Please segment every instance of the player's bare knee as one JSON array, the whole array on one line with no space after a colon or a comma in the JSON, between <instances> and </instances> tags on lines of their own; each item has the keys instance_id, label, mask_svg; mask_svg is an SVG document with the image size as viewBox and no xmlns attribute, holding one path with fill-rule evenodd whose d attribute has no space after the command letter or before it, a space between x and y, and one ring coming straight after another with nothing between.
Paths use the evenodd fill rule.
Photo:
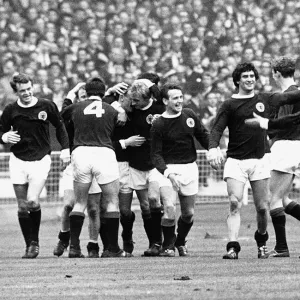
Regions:
<instances>
[{"instance_id":1,"label":"player's bare knee","mask_svg":"<svg viewBox=\"0 0 300 300\"><path fill-rule=\"evenodd\" d=\"M94 207L89 209L88 210L88 215L90 219L95 220L96 220L97 217L99 217L98 210Z\"/></svg>"},{"instance_id":2,"label":"player's bare knee","mask_svg":"<svg viewBox=\"0 0 300 300\"><path fill-rule=\"evenodd\" d=\"M166 217L164 216L161 221L161 225L167 227L171 227L176 225L175 215L174 218L172 217Z\"/></svg>"},{"instance_id":3,"label":"player's bare knee","mask_svg":"<svg viewBox=\"0 0 300 300\"><path fill-rule=\"evenodd\" d=\"M238 200L235 196L231 196L229 199L230 203L229 209L231 214L235 214L239 212L241 206Z\"/></svg>"},{"instance_id":4,"label":"player's bare knee","mask_svg":"<svg viewBox=\"0 0 300 300\"><path fill-rule=\"evenodd\" d=\"M125 207L120 207L120 215L123 217L130 217L131 215L131 210L129 208Z\"/></svg>"},{"instance_id":5,"label":"player's bare knee","mask_svg":"<svg viewBox=\"0 0 300 300\"><path fill-rule=\"evenodd\" d=\"M69 214L72 210L74 206L69 204L65 204L67 205L64 205L63 211L64 209L65 214L69 215Z\"/></svg>"},{"instance_id":6,"label":"player's bare knee","mask_svg":"<svg viewBox=\"0 0 300 300\"><path fill-rule=\"evenodd\" d=\"M27 203L27 207L28 211L37 211L41 209L40 204L38 202L34 201L28 201Z\"/></svg>"},{"instance_id":7,"label":"player's bare knee","mask_svg":"<svg viewBox=\"0 0 300 300\"><path fill-rule=\"evenodd\" d=\"M165 206L164 208L164 212L163 219L174 219L175 221L176 215L176 210L174 206L172 205L168 206Z\"/></svg>"},{"instance_id":8,"label":"player's bare knee","mask_svg":"<svg viewBox=\"0 0 300 300\"><path fill-rule=\"evenodd\" d=\"M181 218L185 223L189 224L193 222L193 220L194 214L192 213L185 213L187 214L183 214L182 213Z\"/></svg>"},{"instance_id":9,"label":"player's bare knee","mask_svg":"<svg viewBox=\"0 0 300 300\"><path fill-rule=\"evenodd\" d=\"M148 203L149 201L150 208L159 208L161 205L160 198L155 196L154 194L153 196L149 196L148 199Z\"/></svg>"}]
</instances>

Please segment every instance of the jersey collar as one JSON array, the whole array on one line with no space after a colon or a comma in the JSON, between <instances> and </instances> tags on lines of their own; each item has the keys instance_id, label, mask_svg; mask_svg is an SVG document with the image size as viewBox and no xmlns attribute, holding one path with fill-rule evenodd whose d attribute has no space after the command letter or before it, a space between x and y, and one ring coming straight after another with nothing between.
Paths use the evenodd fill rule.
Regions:
<instances>
[{"instance_id":1,"label":"jersey collar","mask_svg":"<svg viewBox=\"0 0 300 300\"><path fill-rule=\"evenodd\" d=\"M102 98L98 96L93 95L88 98L90 100L95 100L102 101Z\"/></svg>"},{"instance_id":2,"label":"jersey collar","mask_svg":"<svg viewBox=\"0 0 300 300\"><path fill-rule=\"evenodd\" d=\"M175 118L180 116L181 114L181 112L177 113L178 114L171 115L166 112L164 112L163 114L162 112L162 117L167 118Z\"/></svg>"},{"instance_id":3,"label":"jersey collar","mask_svg":"<svg viewBox=\"0 0 300 300\"><path fill-rule=\"evenodd\" d=\"M38 101L39 100L35 97L31 97L33 98L32 102L28 105L26 105L22 104L22 103L18 97L17 104L21 107L26 108L33 107Z\"/></svg>"},{"instance_id":4,"label":"jersey collar","mask_svg":"<svg viewBox=\"0 0 300 300\"><path fill-rule=\"evenodd\" d=\"M237 99L242 99L253 98L255 94L253 93L255 92L252 93L248 95L242 95L234 94L233 93L232 98Z\"/></svg>"},{"instance_id":5,"label":"jersey collar","mask_svg":"<svg viewBox=\"0 0 300 300\"><path fill-rule=\"evenodd\" d=\"M151 107L153 103L153 99L151 97L149 100L149 104L146 106L142 108L139 109L141 110L146 110Z\"/></svg>"}]
</instances>

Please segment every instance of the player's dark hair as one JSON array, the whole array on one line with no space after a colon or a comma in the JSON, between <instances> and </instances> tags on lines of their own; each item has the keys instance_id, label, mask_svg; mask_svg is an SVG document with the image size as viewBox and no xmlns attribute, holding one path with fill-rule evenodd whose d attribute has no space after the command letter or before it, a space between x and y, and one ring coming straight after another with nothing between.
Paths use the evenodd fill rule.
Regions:
<instances>
[{"instance_id":1,"label":"player's dark hair","mask_svg":"<svg viewBox=\"0 0 300 300\"><path fill-rule=\"evenodd\" d=\"M277 58L272 61L272 67L274 71L274 72L278 72L281 73L282 77L286 78L295 76L294 75L296 66L296 60L291 57L286 56L282 56Z\"/></svg>"},{"instance_id":2,"label":"player's dark hair","mask_svg":"<svg viewBox=\"0 0 300 300\"><path fill-rule=\"evenodd\" d=\"M157 102L158 103L163 104L161 97L161 93L159 87L158 88L158 84L160 81L160 77L156 73L146 72L141 74L138 77L138 79L147 79L151 81L151 82L155 84L149 88L151 93L151 95Z\"/></svg>"},{"instance_id":3,"label":"player's dark hair","mask_svg":"<svg viewBox=\"0 0 300 300\"><path fill-rule=\"evenodd\" d=\"M238 89L239 85L238 81L239 82L241 78L241 74L245 72L253 71L255 76L255 79L258 80L259 78L258 72L254 65L252 63L248 63L248 62L246 63L242 63L238 64L232 74L232 76L234 84Z\"/></svg>"},{"instance_id":4,"label":"player's dark hair","mask_svg":"<svg viewBox=\"0 0 300 300\"><path fill-rule=\"evenodd\" d=\"M88 80L85 87L86 91L88 97L93 96L98 96L102 98L104 96L106 88L105 85L104 81L99 77L95 77Z\"/></svg>"},{"instance_id":5,"label":"player's dark hair","mask_svg":"<svg viewBox=\"0 0 300 300\"><path fill-rule=\"evenodd\" d=\"M33 83L32 82L32 80L27 74L21 73L16 73L12 78L10 82L10 85L14 91L15 92L17 92L18 91L17 86L17 84L25 84L29 82Z\"/></svg>"},{"instance_id":6,"label":"player's dark hair","mask_svg":"<svg viewBox=\"0 0 300 300\"><path fill-rule=\"evenodd\" d=\"M161 95L162 99L169 99L169 93L168 95L169 90L177 89L178 90L182 91L181 85L180 87L178 84L170 83L166 83L168 84L164 84L161 89Z\"/></svg>"}]
</instances>

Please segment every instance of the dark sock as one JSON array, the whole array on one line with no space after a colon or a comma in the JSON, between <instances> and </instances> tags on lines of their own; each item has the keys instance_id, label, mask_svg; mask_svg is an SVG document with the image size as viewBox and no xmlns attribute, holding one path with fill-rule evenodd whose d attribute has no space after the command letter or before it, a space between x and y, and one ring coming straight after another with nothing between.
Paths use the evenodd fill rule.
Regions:
<instances>
[{"instance_id":1,"label":"dark sock","mask_svg":"<svg viewBox=\"0 0 300 300\"><path fill-rule=\"evenodd\" d=\"M275 250L280 252L280 250L284 250L288 249L286 238L286 229L285 231L286 217L284 212L284 208L277 208L270 211L270 214L275 232L276 240Z\"/></svg>"},{"instance_id":2,"label":"dark sock","mask_svg":"<svg viewBox=\"0 0 300 300\"><path fill-rule=\"evenodd\" d=\"M149 214L142 214L142 217L145 231L149 241L149 246L152 245L153 241L152 234L152 224L151 215Z\"/></svg>"},{"instance_id":3,"label":"dark sock","mask_svg":"<svg viewBox=\"0 0 300 300\"><path fill-rule=\"evenodd\" d=\"M69 244L70 236L70 231L62 232L60 231L58 236L59 240L60 240L65 244Z\"/></svg>"},{"instance_id":4,"label":"dark sock","mask_svg":"<svg viewBox=\"0 0 300 300\"><path fill-rule=\"evenodd\" d=\"M189 223L184 222L180 216L177 223L177 238L175 244L177 246L181 246L185 245L186 239L187 236L193 224L193 222Z\"/></svg>"},{"instance_id":5,"label":"dark sock","mask_svg":"<svg viewBox=\"0 0 300 300\"><path fill-rule=\"evenodd\" d=\"M161 221L163 213L162 212L162 208L154 208L156 209L151 209L152 228L152 235L153 243L161 245L162 243L162 232Z\"/></svg>"},{"instance_id":6,"label":"dark sock","mask_svg":"<svg viewBox=\"0 0 300 300\"><path fill-rule=\"evenodd\" d=\"M39 240L39 232L41 220L41 209L33 211L30 211L29 215L32 221L32 238L31 236L32 241L36 241L38 244Z\"/></svg>"},{"instance_id":7,"label":"dark sock","mask_svg":"<svg viewBox=\"0 0 300 300\"><path fill-rule=\"evenodd\" d=\"M100 227L99 232L100 236L103 246L103 251L107 250L109 245L109 241L107 235L107 231L106 227L107 227L106 223L106 219L102 217L100 219Z\"/></svg>"},{"instance_id":8,"label":"dark sock","mask_svg":"<svg viewBox=\"0 0 300 300\"><path fill-rule=\"evenodd\" d=\"M257 243L258 248L259 247L267 245L266 244L267 239L268 241L269 235L268 237L268 232L264 233L266 234L261 234L257 231L256 231L254 236Z\"/></svg>"},{"instance_id":9,"label":"dark sock","mask_svg":"<svg viewBox=\"0 0 300 300\"><path fill-rule=\"evenodd\" d=\"M119 218L106 218L106 227L107 231L106 235L109 243L108 250L115 253L120 251L120 248L118 242L118 238L119 222Z\"/></svg>"},{"instance_id":10,"label":"dark sock","mask_svg":"<svg viewBox=\"0 0 300 300\"><path fill-rule=\"evenodd\" d=\"M84 213L76 212L71 212L70 215L70 242L71 246L76 247L76 248L80 247L80 239L79 239L84 221L85 216Z\"/></svg>"},{"instance_id":11,"label":"dark sock","mask_svg":"<svg viewBox=\"0 0 300 300\"><path fill-rule=\"evenodd\" d=\"M25 212L18 212L18 218L21 230L26 244L26 247L30 247L29 246L31 242L32 223L32 221L27 211Z\"/></svg>"},{"instance_id":12,"label":"dark sock","mask_svg":"<svg viewBox=\"0 0 300 300\"><path fill-rule=\"evenodd\" d=\"M162 226L163 238L163 247L164 249L168 248L169 249L173 249L176 237L175 232L175 225L173 226Z\"/></svg>"},{"instance_id":13,"label":"dark sock","mask_svg":"<svg viewBox=\"0 0 300 300\"><path fill-rule=\"evenodd\" d=\"M288 204L285 208L285 212L300 221L300 206L297 202L293 201L292 202Z\"/></svg>"},{"instance_id":14,"label":"dark sock","mask_svg":"<svg viewBox=\"0 0 300 300\"><path fill-rule=\"evenodd\" d=\"M133 232L132 233L133 224L135 220L135 214L133 211L130 216L121 216L120 218L120 222L122 226L123 230L122 231L122 236L123 240L127 241L131 241L132 240L132 236Z\"/></svg>"},{"instance_id":15,"label":"dark sock","mask_svg":"<svg viewBox=\"0 0 300 300\"><path fill-rule=\"evenodd\" d=\"M239 242L235 241L233 241L229 242L226 246L226 250L229 251L229 249L234 248L234 250L238 253L240 252L241 248Z\"/></svg>"}]
</instances>

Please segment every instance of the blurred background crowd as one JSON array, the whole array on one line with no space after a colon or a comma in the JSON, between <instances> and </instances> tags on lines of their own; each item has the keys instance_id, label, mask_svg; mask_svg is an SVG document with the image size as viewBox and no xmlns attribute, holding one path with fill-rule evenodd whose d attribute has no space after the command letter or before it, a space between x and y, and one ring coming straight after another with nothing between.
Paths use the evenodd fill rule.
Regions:
<instances>
[{"instance_id":1,"label":"blurred background crowd","mask_svg":"<svg viewBox=\"0 0 300 300\"><path fill-rule=\"evenodd\" d=\"M109 87L122 81L129 84L142 72L151 72L158 73L162 83L169 81L179 82L184 90L186 106L195 110L205 125L209 127L221 102L235 92L231 76L233 68L241 61L252 61L259 70L260 78L257 87L258 91L273 91L277 89L272 78L270 63L272 58L282 55L289 55L297 58L299 52L300 14L300 2L296 0L135 0L81 0L75 1L61 0L0 0L0 111L10 102L16 98L9 84L13 72L25 72L34 78L35 95L55 102L60 110L65 94L78 82L93 76L101 76ZM300 77L297 71L296 80Z\"/></svg>"}]
</instances>

